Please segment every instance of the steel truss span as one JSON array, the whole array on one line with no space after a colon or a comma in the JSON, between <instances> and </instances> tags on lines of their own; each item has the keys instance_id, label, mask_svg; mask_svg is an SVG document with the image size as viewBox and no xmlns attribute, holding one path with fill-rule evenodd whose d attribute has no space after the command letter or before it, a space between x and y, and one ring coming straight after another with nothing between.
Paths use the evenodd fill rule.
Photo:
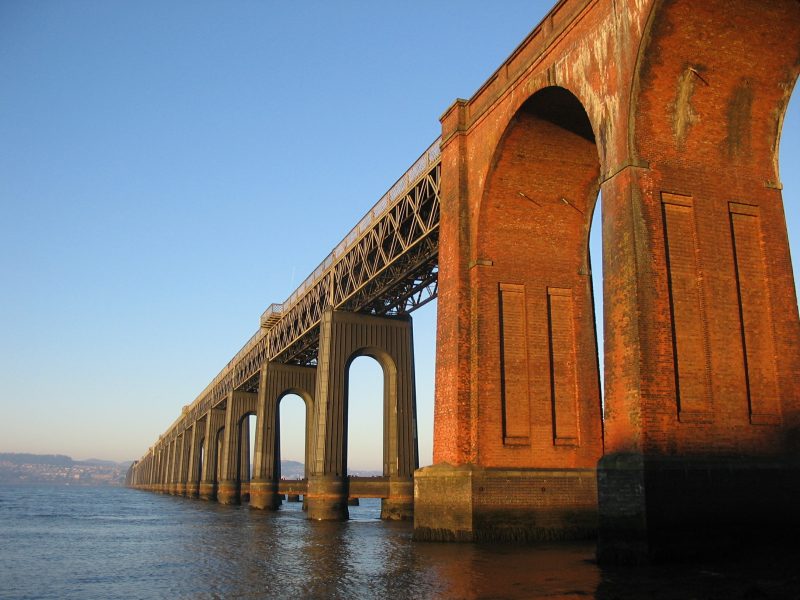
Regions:
<instances>
[{"instance_id":1,"label":"steel truss span","mask_svg":"<svg viewBox=\"0 0 800 600\"><path fill-rule=\"evenodd\" d=\"M419 158L283 304L271 304L261 317L261 327L197 398L191 405L184 407L181 415L160 439L169 440L181 433L186 423L192 423L211 408L223 402L229 392L238 389L251 391L257 389L259 369L269 361L305 365L316 364L320 323L323 312L330 308L375 315L397 315L408 314L434 299L438 290L438 255L440 204L440 137Z\"/></svg>"}]
</instances>

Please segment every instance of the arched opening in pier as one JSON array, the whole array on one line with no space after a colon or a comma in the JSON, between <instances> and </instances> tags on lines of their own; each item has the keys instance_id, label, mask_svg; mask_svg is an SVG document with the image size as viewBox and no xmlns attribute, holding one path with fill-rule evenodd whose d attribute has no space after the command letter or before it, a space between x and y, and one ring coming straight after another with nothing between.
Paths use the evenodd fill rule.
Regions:
<instances>
[{"instance_id":1,"label":"arched opening in pier","mask_svg":"<svg viewBox=\"0 0 800 600\"><path fill-rule=\"evenodd\" d=\"M414 353L414 375L416 387L417 425L417 434L419 457L419 468L433 464L433 428L434 406L434 390L436 363L436 341L437 301L435 299L413 312L414 326L413 331Z\"/></svg>"},{"instance_id":2,"label":"arched opening in pier","mask_svg":"<svg viewBox=\"0 0 800 600\"><path fill-rule=\"evenodd\" d=\"M224 452L224 427L216 431L215 441L213 445L214 453L213 481L216 485L220 482L222 474L222 468Z\"/></svg>"},{"instance_id":3,"label":"arched opening in pier","mask_svg":"<svg viewBox=\"0 0 800 600\"><path fill-rule=\"evenodd\" d=\"M276 447L278 456L276 458L278 478L297 480L306 478L308 462L309 462L307 432L310 411L306 401L296 393L287 393L278 400L279 427L276 432L277 442Z\"/></svg>"},{"instance_id":4,"label":"arched opening in pier","mask_svg":"<svg viewBox=\"0 0 800 600\"><path fill-rule=\"evenodd\" d=\"M390 441L386 438L390 427L387 423L387 387L389 383L389 374L385 373L385 365L381 364L371 353L362 351L356 354L350 361L347 368L345 395L346 399L345 456L345 471L351 479L349 504L351 508L351 519L353 507L360 506L361 517L379 519L381 501L375 498L362 496L354 492L354 478L364 478L388 475L389 466L387 460ZM382 356L384 362L389 361L388 357Z\"/></svg>"},{"instance_id":5,"label":"arched opening in pier","mask_svg":"<svg viewBox=\"0 0 800 600\"><path fill-rule=\"evenodd\" d=\"M552 86L537 91L522 104L508 124L495 151L481 201L473 274L478 287L477 360L478 388L481 410L476 452L486 466L531 468L594 467L602 454L602 415L593 278L590 257L590 231L595 215L600 186L600 158L592 124L581 101L568 89Z\"/></svg>"},{"instance_id":6,"label":"arched opening in pier","mask_svg":"<svg viewBox=\"0 0 800 600\"><path fill-rule=\"evenodd\" d=\"M377 360L369 356L359 356L350 363L347 375L347 426L346 467L348 475L361 476L385 475L384 454L384 394L385 378L383 369Z\"/></svg>"},{"instance_id":7,"label":"arched opening in pier","mask_svg":"<svg viewBox=\"0 0 800 600\"><path fill-rule=\"evenodd\" d=\"M792 168L800 164L800 93L797 89L797 81L784 116L779 141L779 168L780 182L783 187L783 201L792 260L793 274L796 289L800 278L800 169Z\"/></svg>"},{"instance_id":8,"label":"arched opening in pier","mask_svg":"<svg viewBox=\"0 0 800 600\"><path fill-rule=\"evenodd\" d=\"M588 263L592 297L592 310L594 317L597 364L601 405L604 411L605 372L604 357L604 341L605 337L604 328L603 275L602 217L602 193L598 192L591 219L587 247Z\"/></svg>"},{"instance_id":9,"label":"arched opening in pier","mask_svg":"<svg viewBox=\"0 0 800 600\"><path fill-rule=\"evenodd\" d=\"M204 469L206 461L205 460L205 438L201 437L199 443L199 449L198 453L196 477L198 482L203 480Z\"/></svg>"},{"instance_id":10,"label":"arched opening in pier","mask_svg":"<svg viewBox=\"0 0 800 600\"><path fill-rule=\"evenodd\" d=\"M255 442L255 438L257 423L257 418L255 413L250 412L245 414L239 422L239 458L238 479L240 483L240 498L243 503L249 501L249 487L252 476L254 462Z\"/></svg>"}]
</instances>

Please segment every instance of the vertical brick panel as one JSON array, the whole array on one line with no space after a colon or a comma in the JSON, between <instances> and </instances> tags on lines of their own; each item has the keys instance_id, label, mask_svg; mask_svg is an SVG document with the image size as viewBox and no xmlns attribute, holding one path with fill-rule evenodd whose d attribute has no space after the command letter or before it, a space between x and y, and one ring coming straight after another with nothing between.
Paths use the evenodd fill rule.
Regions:
<instances>
[{"instance_id":1,"label":"vertical brick panel","mask_svg":"<svg viewBox=\"0 0 800 600\"><path fill-rule=\"evenodd\" d=\"M764 257L760 220L757 207L733 203L729 204L739 300L748 397L751 424L777 424L780 420L777 385L776 359L773 338L773 328L768 287L768 279Z\"/></svg>"},{"instance_id":2,"label":"vertical brick panel","mask_svg":"<svg viewBox=\"0 0 800 600\"><path fill-rule=\"evenodd\" d=\"M711 388L705 315L697 253L697 241L693 198L663 192L662 201L664 217L673 337L673 344L679 417L681 421L708 422L712 421Z\"/></svg>"},{"instance_id":3,"label":"vertical brick panel","mask_svg":"<svg viewBox=\"0 0 800 600\"><path fill-rule=\"evenodd\" d=\"M574 307L571 289L555 288L548 288L548 306L549 344L551 368L551 384L553 419L553 437L555 445L578 445L578 435L577 380L574 321Z\"/></svg>"},{"instance_id":4,"label":"vertical brick panel","mask_svg":"<svg viewBox=\"0 0 800 600\"><path fill-rule=\"evenodd\" d=\"M525 288L521 285L500 283L501 362L503 406L503 427L504 443L515 445L528 445L530 441L530 418L527 337L525 305Z\"/></svg>"}]
</instances>

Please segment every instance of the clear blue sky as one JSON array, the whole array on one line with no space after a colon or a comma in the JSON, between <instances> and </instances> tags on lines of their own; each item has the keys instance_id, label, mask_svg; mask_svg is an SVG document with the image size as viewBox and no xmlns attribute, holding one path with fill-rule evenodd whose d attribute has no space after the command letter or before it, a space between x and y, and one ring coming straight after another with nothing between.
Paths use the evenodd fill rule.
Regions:
<instances>
[{"instance_id":1,"label":"clear blue sky","mask_svg":"<svg viewBox=\"0 0 800 600\"><path fill-rule=\"evenodd\" d=\"M44 452L123 460L138 458L256 330L260 314L269 303L283 300L439 133L438 117L456 97L469 97L539 21L552 4L548 1L459 2L154 2L6 0L0 4L0 406L0 451ZM377 468L380 462L380 375L376 364L361 358L352 369L353 403L362 419L352 422L351 468ZM431 462L435 305L415 313L421 463ZM799 256L800 108L795 94L782 141L783 180L794 256ZM299 403L287 403L287 429L300 429ZM299 450L287 448L283 458L303 459Z\"/></svg>"}]
</instances>

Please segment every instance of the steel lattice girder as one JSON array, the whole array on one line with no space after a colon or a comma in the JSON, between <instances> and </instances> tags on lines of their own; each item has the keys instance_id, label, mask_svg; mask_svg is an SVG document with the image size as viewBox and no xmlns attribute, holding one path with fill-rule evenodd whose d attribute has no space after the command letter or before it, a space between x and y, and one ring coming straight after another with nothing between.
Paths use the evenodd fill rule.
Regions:
<instances>
[{"instance_id":1,"label":"steel lattice girder","mask_svg":"<svg viewBox=\"0 0 800 600\"><path fill-rule=\"evenodd\" d=\"M421 169L419 160L406 175L413 172L413 183L396 198L388 209L365 230L336 262L281 314L280 319L268 330L263 328L254 335L168 431L168 435L179 433L181 424L191 423L211 408L223 402L229 392L236 389L256 390L259 369L268 361L315 364L318 349L319 325L323 312L330 308L380 315L408 314L435 298L438 291L438 234L440 210L440 163L437 146L437 151L425 170Z\"/></svg>"}]
</instances>

